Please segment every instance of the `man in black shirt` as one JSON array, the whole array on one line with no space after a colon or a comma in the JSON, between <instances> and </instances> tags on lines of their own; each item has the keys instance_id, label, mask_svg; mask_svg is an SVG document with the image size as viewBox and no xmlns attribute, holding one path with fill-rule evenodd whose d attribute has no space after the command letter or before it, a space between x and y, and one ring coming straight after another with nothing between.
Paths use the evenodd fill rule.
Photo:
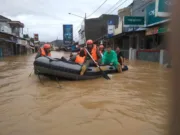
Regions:
<instances>
[{"instance_id":1,"label":"man in black shirt","mask_svg":"<svg viewBox=\"0 0 180 135\"><path fill-rule=\"evenodd\" d=\"M117 58L118 60L121 65L124 66L124 56L120 50L120 48L118 47L116 48Z\"/></svg>"}]
</instances>

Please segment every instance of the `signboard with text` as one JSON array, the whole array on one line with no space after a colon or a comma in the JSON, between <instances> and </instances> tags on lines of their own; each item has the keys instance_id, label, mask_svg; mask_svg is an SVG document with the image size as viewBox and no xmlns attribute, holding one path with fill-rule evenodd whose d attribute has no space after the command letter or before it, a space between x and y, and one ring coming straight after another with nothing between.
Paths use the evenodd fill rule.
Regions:
<instances>
[{"instance_id":1,"label":"signboard with text","mask_svg":"<svg viewBox=\"0 0 180 135\"><path fill-rule=\"evenodd\" d=\"M67 25L63 25L63 43L66 44L73 44L73 25L71 24L65 24Z\"/></svg>"},{"instance_id":2,"label":"signboard with text","mask_svg":"<svg viewBox=\"0 0 180 135\"><path fill-rule=\"evenodd\" d=\"M167 20L167 18L156 17L155 14L155 2L154 2L150 4L146 7L146 25L149 26L155 25L159 23L163 22Z\"/></svg>"},{"instance_id":3,"label":"signboard with text","mask_svg":"<svg viewBox=\"0 0 180 135\"><path fill-rule=\"evenodd\" d=\"M155 7L155 16L158 17L169 17L170 15L170 9L172 6L172 0L156 0Z\"/></svg>"},{"instance_id":4,"label":"signboard with text","mask_svg":"<svg viewBox=\"0 0 180 135\"><path fill-rule=\"evenodd\" d=\"M138 16L124 16L123 21L123 27L144 27L145 25L145 21L144 17Z\"/></svg>"},{"instance_id":5,"label":"signboard with text","mask_svg":"<svg viewBox=\"0 0 180 135\"><path fill-rule=\"evenodd\" d=\"M39 37L38 34L34 34L34 41L39 41Z\"/></svg>"},{"instance_id":6,"label":"signboard with text","mask_svg":"<svg viewBox=\"0 0 180 135\"><path fill-rule=\"evenodd\" d=\"M115 25L114 24L112 20L109 20L108 22L108 26L107 30L108 32L108 36L109 38L113 36L114 34Z\"/></svg>"}]
</instances>

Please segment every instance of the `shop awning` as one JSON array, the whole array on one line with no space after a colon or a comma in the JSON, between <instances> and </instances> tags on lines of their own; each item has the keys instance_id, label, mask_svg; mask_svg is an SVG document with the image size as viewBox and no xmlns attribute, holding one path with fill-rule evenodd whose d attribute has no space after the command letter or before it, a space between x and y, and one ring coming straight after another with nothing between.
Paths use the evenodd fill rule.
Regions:
<instances>
[{"instance_id":1,"label":"shop awning","mask_svg":"<svg viewBox=\"0 0 180 135\"><path fill-rule=\"evenodd\" d=\"M139 28L135 31L144 31L148 28Z\"/></svg>"},{"instance_id":2,"label":"shop awning","mask_svg":"<svg viewBox=\"0 0 180 135\"><path fill-rule=\"evenodd\" d=\"M17 43L14 41L2 38L0 38L0 41L3 41L13 43Z\"/></svg>"}]
</instances>

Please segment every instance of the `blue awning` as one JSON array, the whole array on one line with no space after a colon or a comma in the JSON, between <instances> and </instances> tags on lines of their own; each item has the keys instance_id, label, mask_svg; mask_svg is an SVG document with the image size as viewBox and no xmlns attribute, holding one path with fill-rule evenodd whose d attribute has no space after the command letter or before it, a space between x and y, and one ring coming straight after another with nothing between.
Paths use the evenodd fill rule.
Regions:
<instances>
[{"instance_id":1,"label":"blue awning","mask_svg":"<svg viewBox=\"0 0 180 135\"><path fill-rule=\"evenodd\" d=\"M143 27L136 29L136 31L144 31L148 28L144 28Z\"/></svg>"}]
</instances>

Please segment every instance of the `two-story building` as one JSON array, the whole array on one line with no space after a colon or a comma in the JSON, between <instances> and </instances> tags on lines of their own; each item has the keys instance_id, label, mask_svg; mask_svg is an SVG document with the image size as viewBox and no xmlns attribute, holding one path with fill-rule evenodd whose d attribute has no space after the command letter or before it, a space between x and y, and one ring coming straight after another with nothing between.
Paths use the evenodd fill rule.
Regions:
<instances>
[{"instance_id":1,"label":"two-story building","mask_svg":"<svg viewBox=\"0 0 180 135\"><path fill-rule=\"evenodd\" d=\"M23 38L23 32L24 24L19 21L13 21L10 19L0 15L0 57L10 56L15 55L22 54L26 54L28 49L31 49L27 40Z\"/></svg>"}]
</instances>

